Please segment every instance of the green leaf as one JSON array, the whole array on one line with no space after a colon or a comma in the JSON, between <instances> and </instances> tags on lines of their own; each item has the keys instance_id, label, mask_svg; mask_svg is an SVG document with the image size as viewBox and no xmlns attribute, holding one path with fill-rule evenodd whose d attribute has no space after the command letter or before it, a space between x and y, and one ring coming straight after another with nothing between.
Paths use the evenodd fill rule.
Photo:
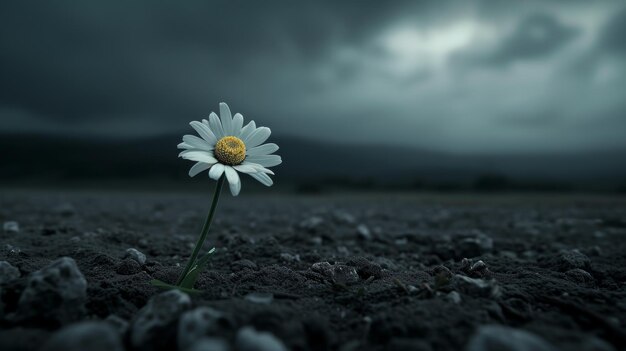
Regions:
<instances>
[{"instance_id":1,"label":"green leaf","mask_svg":"<svg viewBox=\"0 0 626 351\"><path fill-rule=\"evenodd\" d=\"M206 253L206 254L199 258L186 275L181 282L180 286L187 289L193 289L199 273L205 268L208 262L211 255L215 250L215 248L213 248Z\"/></svg>"}]
</instances>

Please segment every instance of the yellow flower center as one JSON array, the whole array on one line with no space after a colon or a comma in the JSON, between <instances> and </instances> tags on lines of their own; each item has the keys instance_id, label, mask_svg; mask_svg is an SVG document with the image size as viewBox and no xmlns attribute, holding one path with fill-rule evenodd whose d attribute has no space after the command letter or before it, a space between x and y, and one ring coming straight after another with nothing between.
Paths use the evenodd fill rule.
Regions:
<instances>
[{"instance_id":1,"label":"yellow flower center","mask_svg":"<svg viewBox=\"0 0 626 351\"><path fill-rule=\"evenodd\" d=\"M226 136L218 141L215 147L214 154L217 160L224 164L234 166L232 165L237 165L243 162L245 158L246 152L246 148L244 142L240 139L236 137L232 136Z\"/></svg>"}]
</instances>

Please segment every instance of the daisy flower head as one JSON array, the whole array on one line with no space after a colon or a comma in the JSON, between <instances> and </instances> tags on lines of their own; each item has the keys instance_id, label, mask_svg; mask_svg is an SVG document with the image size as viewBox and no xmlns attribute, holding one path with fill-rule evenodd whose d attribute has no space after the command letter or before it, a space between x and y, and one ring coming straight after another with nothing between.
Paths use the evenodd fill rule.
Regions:
<instances>
[{"instance_id":1,"label":"daisy flower head","mask_svg":"<svg viewBox=\"0 0 626 351\"><path fill-rule=\"evenodd\" d=\"M183 150L178 157L196 162L189 171L189 176L192 177L206 170L210 178L217 180L225 176L233 196L237 196L241 189L241 180L238 173L244 173L249 175L266 186L270 186L274 183L269 176L274 174L268 167L278 166L282 161L281 157L273 154L280 148L274 143L263 143L270 137L271 131L268 127L257 127L253 120L244 126L243 116L237 112L233 117L227 103L220 103L220 116L212 112L209 116L209 120L195 121L190 122L191 127L197 132L200 137L193 135L184 135L182 143L178 144L178 148Z\"/></svg>"}]
</instances>

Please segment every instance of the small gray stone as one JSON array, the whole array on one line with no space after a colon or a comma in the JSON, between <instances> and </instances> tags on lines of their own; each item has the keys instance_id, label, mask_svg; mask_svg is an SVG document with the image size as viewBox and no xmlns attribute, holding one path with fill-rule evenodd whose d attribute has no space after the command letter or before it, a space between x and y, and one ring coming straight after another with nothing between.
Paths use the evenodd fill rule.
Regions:
<instances>
[{"instance_id":1,"label":"small gray stone","mask_svg":"<svg viewBox=\"0 0 626 351\"><path fill-rule=\"evenodd\" d=\"M130 258L134 260L140 264L140 265L144 265L146 262L146 255L134 248L130 248L125 251L125 253L122 258Z\"/></svg>"},{"instance_id":2,"label":"small gray stone","mask_svg":"<svg viewBox=\"0 0 626 351\"><path fill-rule=\"evenodd\" d=\"M230 347L226 340L221 338L211 337L203 337L195 342L191 347L186 350L189 351L229 351ZM179 350L184 350L183 348Z\"/></svg>"},{"instance_id":3,"label":"small gray stone","mask_svg":"<svg viewBox=\"0 0 626 351\"><path fill-rule=\"evenodd\" d=\"M0 285L1 285L15 279L19 278L21 275L20 271L15 267L8 262L6 261L0 261Z\"/></svg>"},{"instance_id":4,"label":"small gray stone","mask_svg":"<svg viewBox=\"0 0 626 351\"><path fill-rule=\"evenodd\" d=\"M315 237L310 238L310 242L314 245L319 246L323 244L323 240L322 237L318 236L313 236Z\"/></svg>"},{"instance_id":5,"label":"small gray stone","mask_svg":"<svg viewBox=\"0 0 626 351\"><path fill-rule=\"evenodd\" d=\"M62 203L57 206L54 210L54 211L62 216L67 217L73 216L76 212L75 208L74 207L71 203Z\"/></svg>"},{"instance_id":6,"label":"small gray stone","mask_svg":"<svg viewBox=\"0 0 626 351\"><path fill-rule=\"evenodd\" d=\"M245 294L244 300L254 303L259 304L271 304L275 296L271 293L270 293L253 292L246 295Z\"/></svg>"},{"instance_id":7,"label":"small gray stone","mask_svg":"<svg viewBox=\"0 0 626 351\"><path fill-rule=\"evenodd\" d=\"M324 223L324 219L318 216L312 216L304 220L299 223L299 227L306 230L310 232L315 232Z\"/></svg>"},{"instance_id":8,"label":"small gray stone","mask_svg":"<svg viewBox=\"0 0 626 351\"><path fill-rule=\"evenodd\" d=\"M349 224L354 224L356 221L355 217L351 214L347 212L340 210L339 211L335 211L333 214L335 220L340 223Z\"/></svg>"},{"instance_id":9,"label":"small gray stone","mask_svg":"<svg viewBox=\"0 0 626 351\"><path fill-rule=\"evenodd\" d=\"M486 325L480 327L470 340L465 351L557 351L557 349L542 338L538 336L523 330L516 329L495 325Z\"/></svg>"},{"instance_id":10,"label":"small gray stone","mask_svg":"<svg viewBox=\"0 0 626 351\"><path fill-rule=\"evenodd\" d=\"M583 284L587 283L591 283L595 281L592 275L586 271L582 269L575 268L565 272L567 279L574 282Z\"/></svg>"},{"instance_id":11,"label":"small gray stone","mask_svg":"<svg viewBox=\"0 0 626 351\"><path fill-rule=\"evenodd\" d=\"M243 327L237 332L235 344L238 351L287 351L287 349L283 342L277 338L272 334L268 332L259 332L251 327Z\"/></svg>"},{"instance_id":12,"label":"small gray stone","mask_svg":"<svg viewBox=\"0 0 626 351\"><path fill-rule=\"evenodd\" d=\"M446 300L451 302L455 304L460 304L461 302L461 297L459 293L455 291L450 291L445 297Z\"/></svg>"},{"instance_id":13,"label":"small gray stone","mask_svg":"<svg viewBox=\"0 0 626 351\"><path fill-rule=\"evenodd\" d=\"M479 256L485 253L490 252L493 248L493 239L485 234L481 232L476 232L473 237L466 238L459 241L458 246L459 253L461 257L470 257L468 258Z\"/></svg>"},{"instance_id":14,"label":"small gray stone","mask_svg":"<svg viewBox=\"0 0 626 351\"><path fill-rule=\"evenodd\" d=\"M62 329L54 334L44 345L40 350L43 351L83 351L87 350L92 351L123 351L124 349L121 338L117 331L109 324L101 322L82 322L74 324Z\"/></svg>"},{"instance_id":15,"label":"small gray stone","mask_svg":"<svg viewBox=\"0 0 626 351\"><path fill-rule=\"evenodd\" d=\"M9 233L17 233L20 231L19 224L18 222L14 221L7 221L3 223L3 228L4 232Z\"/></svg>"},{"instance_id":16,"label":"small gray stone","mask_svg":"<svg viewBox=\"0 0 626 351\"><path fill-rule=\"evenodd\" d=\"M364 224L359 224L356 230L357 232L358 238L368 241L372 239L372 235L368 227Z\"/></svg>"},{"instance_id":17,"label":"small gray stone","mask_svg":"<svg viewBox=\"0 0 626 351\"><path fill-rule=\"evenodd\" d=\"M408 240L405 238L399 238L394 240L394 244L397 246L404 246L408 244Z\"/></svg>"},{"instance_id":18,"label":"small gray stone","mask_svg":"<svg viewBox=\"0 0 626 351\"><path fill-rule=\"evenodd\" d=\"M182 312L190 308L191 304L191 300L188 295L177 290L171 290L162 293L151 298L145 306L139 311L131 324L130 335L130 340L133 347L145 349L150 349L159 343L159 334L165 331L169 325L175 321Z\"/></svg>"},{"instance_id":19,"label":"small gray stone","mask_svg":"<svg viewBox=\"0 0 626 351\"><path fill-rule=\"evenodd\" d=\"M591 264L591 260L585 255L578 250L565 250L560 252L557 260L558 268L559 270L564 272L573 269L588 269Z\"/></svg>"},{"instance_id":20,"label":"small gray stone","mask_svg":"<svg viewBox=\"0 0 626 351\"><path fill-rule=\"evenodd\" d=\"M381 278L383 275L383 271L381 266L377 264L372 262L365 258L360 256L356 256L348 260L347 264L356 268L357 272L362 279L367 279L371 277L377 278Z\"/></svg>"},{"instance_id":21,"label":"small gray stone","mask_svg":"<svg viewBox=\"0 0 626 351\"><path fill-rule=\"evenodd\" d=\"M178 324L178 350L185 350L197 343L196 341L204 336L212 334L218 334L220 331L219 321L223 315L221 312L209 307L200 307L183 313Z\"/></svg>"},{"instance_id":22,"label":"small gray stone","mask_svg":"<svg viewBox=\"0 0 626 351\"><path fill-rule=\"evenodd\" d=\"M29 275L26 287L19 298L16 316L17 320L25 320L50 321L62 324L72 322L83 316L85 308L87 282L72 258L61 257L40 270L34 272Z\"/></svg>"},{"instance_id":23,"label":"small gray stone","mask_svg":"<svg viewBox=\"0 0 626 351\"><path fill-rule=\"evenodd\" d=\"M326 276L332 275L332 265L328 262L318 262L313 264L312 263L311 269L315 272L319 273Z\"/></svg>"},{"instance_id":24,"label":"small gray stone","mask_svg":"<svg viewBox=\"0 0 626 351\"><path fill-rule=\"evenodd\" d=\"M453 278L453 282L456 287L462 292L469 295L473 296L488 297L497 297L501 295L501 290L498 284L493 280L476 279L457 274Z\"/></svg>"},{"instance_id":25,"label":"small gray stone","mask_svg":"<svg viewBox=\"0 0 626 351\"><path fill-rule=\"evenodd\" d=\"M333 280L337 283L347 285L355 283L359 281L359 275L354 267L345 265L335 264L333 266L332 273Z\"/></svg>"},{"instance_id":26,"label":"small gray stone","mask_svg":"<svg viewBox=\"0 0 626 351\"><path fill-rule=\"evenodd\" d=\"M350 252L346 246L337 246L337 251L340 255L345 256L349 256L350 254Z\"/></svg>"},{"instance_id":27,"label":"small gray stone","mask_svg":"<svg viewBox=\"0 0 626 351\"><path fill-rule=\"evenodd\" d=\"M120 335L125 335L128 330L129 326L129 322L126 320L114 314L112 314L105 318L104 322L109 324L110 325L116 330L117 330Z\"/></svg>"}]
</instances>

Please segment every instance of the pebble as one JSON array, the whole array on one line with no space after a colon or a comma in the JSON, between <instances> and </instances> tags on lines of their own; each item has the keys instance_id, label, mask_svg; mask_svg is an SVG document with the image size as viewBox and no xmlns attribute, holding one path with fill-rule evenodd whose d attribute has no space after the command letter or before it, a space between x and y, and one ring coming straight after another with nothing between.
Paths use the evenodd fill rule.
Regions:
<instances>
[{"instance_id":1,"label":"pebble","mask_svg":"<svg viewBox=\"0 0 626 351\"><path fill-rule=\"evenodd\" d=\"M125 335L128 330L129 326L129 322L126 320L114 314L111 314L104 319L104 322L108 323L110 325L121 335Z\"/></svg>"},{"instance_id":2,"label":"pebble","mask_svg":"<svg viewBox=\"0 0 626 351\"><path fill-rule=\"evenodd\" d=\"M257 270L257 266L253 261L246 259L240 259L242 260L238 260L231 263L231 270L234 272L238 272L246 269L253 270Z\"/></svg>"},{"instance_id":3,"label":"pebble","mask_svg":"<svg viewBox=\"0 0 626 351\"><path fill-rule=\"evenodd\" d=\"M466 347L465 351L556 351L558 350L542 338L536 335L526 331L497 325L486 325L479 327L477 332L473 335Z\"/></svg>"},{"instance_id":4,"label":"pebble","mask_svg":"<svg viewBox=\"0 0 626 351\"><path fill-rule=\"evenodd\" d=\"M445 297L446 300L456 304L460 304L461 302L461 297L459 293L455 291L450 291Z\"/></svg>"},{"instance_id":5,"label":"pebble","mask_svg":"<svg viewBox=\"0 0 626 351\"><path fill-rule=\"evenodd\" d=\"M371 232L368 227L364 224L361 224L357 226L357 230L356 228L358 238L364 240L368 241L372 239L372 235Z\"/></svg>"},{"instance_id":6,"label":"pebble","mask_svg":"<svg viewBox=\"0 0 626 351\"><path fill-rule=\"evenodd\" d=\"M229 345L226 340L221 338L207 337L203 337L195 342L190 348L186 349L188 351L229 351L230 349Z\"/></svg>"},{"instance_id":7,"label":"pebble","mask_svg":"<svg viewBox=\"0 0 626 351\"><path fill-rule=\"evenodd\" d=\"M584 284L585 283L590 283L594 282L594 279L592 275L588 272L582 269L576 268L575 269L567 270L569 271L565 272L567 279L573 282Z\"/></svg>"},{"instance_id":8,"label":"pebble","mask_svg":"<svg viewBox=\"0 0 626 351\"><path fill-rule=\"evenodd\" d=\"M163 333L169 324L175 321L181 313L190 308L191 304L191 300L188 295L177 290L171 290L162 293L151 298L145 306L139 311L131 324L130 335L130 341L133 347L145 349L152 349L161 342L158 334Z\"/></svg>"},{"instance_id":9,"label":"pebble","mask_svg":"<svg viewBox=\"0 0 626 351\"><path fill-rule=\"evenodd\" d=\"M323 275L327 275L327 276L332 274L332 265L328 262L319 262L312 264L311 269L312 270Z\"/></svg>"},{"instance_id":10,"label":"pebble","mask_svg":"<svg viewBox=\"0 0 626 351\"><path fill-rule=\"evenodd\" d=\"M350 252L346 246L338 246L337 249L337 251L340 255L345 256L349 256L350 254Z\"/></svg>"},{"instance_id":11,"label":"pebble","mask_svg":"<svg viewBox=\"0 0 626 351\"><path fill-rule=\"evenodd\" d=\"M355 268L350 266L344 265L334 264L332 271L333 272L332 276L335 282L341 284L347 285L355 283L359 281L359 276Z\"/></svg>"},{"instance_id":12,"label":"pebble","mask_svg":"<svg viewBox=\"0 0 626 351\"><path fill-rule=\"evenodd\" d=\"M224 316L221 312L210 307L200 307L183 313L178 324L178 338L177 342L179 350L185 350L195 344L197 340L206 335L215 334L220 332L219 320Z\"/></svg>"},{"instance_id":13,"label":"pebble","mask_svg":"<svg viewBox=\"0 0 626 351\"><path fill-rule=\"evenodd\" d=\"M394 244L397 246L404 246L408 244L408 240L405 238L399 238L394 240Z\"/></svg>"},{"instance_id":14,"label":"pebble","mask_svg":"<svg viewBox=\"0 0 626 351\"><path fill-rule=\"evenodd\" d=\"M51 321L60 324L66 324L82 317L85 311L86 293L87 283L72 257L61 257L43 268L30 274L28 278L26 287L22 293L18 302L16 317L19 320Z\"/></svg>"},{"instance_id":15,"label":"pebble","mask_svg":"<svg viewBox=\"0 0 626 351\"><path fill-rule=\"evenodd\" d=\"M338 264L332 265L327 262L318 262L311 265L311 270L312 270L325 276L336 283L341 284L347 285L355 283L359 281L359 275L354 267L342 264Z\"/></svg>"},{"instance_id":16,"label":"pebble","mask_svg":"<svg viewBox=\"0 0 626 351\"><path fill-rule=\"evenodd\" d=\"M455 286L457 286L460 291L469 295L474 296L489 297L493 298L497 297L501 295L501 290L498 284L493 280L476 279L457 274L453 278L453 282Z\"/></svg>"},{"instance_id":17,"label":"pebble","mask_svg":"<svg viewBox=\"0 0 626 351\"><path fill-rule=\"evenodd\" d=\"M339 210L340 211L335 211L333 214L335 220L340 223L350 224L354 224L356 221L355 217L351 214L347 212Z\"/></svg>"},{"instance_id":18,"label":"pebble","mask_svg":"<svg viewBox=\"0 0 626 351\"><path fill-rule=\"evenodd\" d=\"M76 212L75 208L74 207L71 203L60 203L54 210L54 211L62 216L67 217L73 216Z\"/></svg>"},{"instance_id":19,"label":"pebble","mask_svg":"<svg viewBox=\"0 0 626 351\"><path fill-rule=\"evenodd\" d=\"M101 322L80 322L66 327L55 333L44 345L40 350L43 351L83 351L87 350L92 351L123 351L124 349L120 335L112 326L107 323Z\"/></svg>"},{"instance_id":20,"label":"pebble","mask_svg":"<svg viewBox=\"0 0 626 351\"><path fill-rule=\"evenodd\" d=\"M259 304L263 304L268 305L272 303L275 296L271 293L253 292L244 296L244 300L254 303Z\"/></svg>"},{"instance_id":21,"label":"pebble","mask_svg":"<svg viewBox=\"0 0 626 351\"><path fill-rule=\"evenodd\" d=\"M22 253L22 251L19 247L8 244L4 247L7 252L9 256L16 256Z\"/></svg>"},{"instance_id":22,"label":"pebble","mask_svg":"<svg viewBox=\"0 0 626 351\"><path fill-rule=\"evenodd\" d=\"M122 258L130 258L134 260L141 265L144 265L146 262L146 255L134 248L130 248L125 251L125 253Z\"/></svg>"},{"instance_id":23,"label":"pebble","mask_svg":"<svg viewBox=\"0 0 626 351\"><path fill-rule=\"evenodd\" d=\"M324 223L324 219L318 216L312 216L304 220L299 223L299 227L306 230L310 232L314 232L315 231Z\"/></svg>"},{"instance_id":24,"label":"pebble","mask_svg":"<svg viewBox=\"0 0 626 351\"><path fill-rule=\"evenodd\" d=\"M17 233L20 231L19 227L19 223L15 221L7 221L3 223L3 228L4 232L9 233Z\"/></svg>"},{"instance_id":25,"label":"pebble","mask_svg":"<svg viewBox=\"0 0 626 351\"><path fill-rule=\"evenodd\" d=\"M310 238L310 242L314 245L319 246L323 244L323 240L322 237L318 236L313 236L315 237Z\"/></svg>"},{"instance_id":26,"label":"pebble","mask_svg":"<svg viewBox=\"0 0 626 351\"><path fill-rule=\"evenodd\" d=\"M463 239L458 242L457 248L461 257L476 257L491 251L493 248L493 239L485 234L481 232L476 232L473 237Z\"/></svg>"},{"instance_id":27,"label":"pebble","mask_svg":"<svg viewBox=\"0 0 626 351\"><path fill-rule=\"evenodd\" d=\"M381 278L383 275L383 271L381 266L366 259L367 258L357 256L350 259L347 264L355 267L359 276L363 279L367 279L371 277L377 278Z\"/></svg>"},{"instance_id":28,"label":"pebble","mask_svg":"<svg viewBox=\"0 0 626 351\"><path fill-rule=\"evenodd\" d=\"M0 285L4 284L12 280L19 278L21 275L20 271L15 267L8 262L6 261L0 261Z\"/></svg>"},{"instance_id":29,"label":"pebble","mask_svg":"<svg viewBox=\"0 0 626 351\"><path fill-rule=\"evenodd\" d=\"M251 327L242 327L237 333L235 341L237 351L287 351L287 349L283 342L277 338L272 334L268 332L260 332Z\"/></svg>"},{"instance_id":30,"label":"pebble","mask_svg":"<svg viewBox=\"0 0 626 351\"><path fill-rule=\"evenodd\" d=\"M578 250L565 250L560 252L557 261L558 269L564 272L573 269L585 269L589 268L591 264L591 260L585 255Z\"/></svg>"}]
</instances>

